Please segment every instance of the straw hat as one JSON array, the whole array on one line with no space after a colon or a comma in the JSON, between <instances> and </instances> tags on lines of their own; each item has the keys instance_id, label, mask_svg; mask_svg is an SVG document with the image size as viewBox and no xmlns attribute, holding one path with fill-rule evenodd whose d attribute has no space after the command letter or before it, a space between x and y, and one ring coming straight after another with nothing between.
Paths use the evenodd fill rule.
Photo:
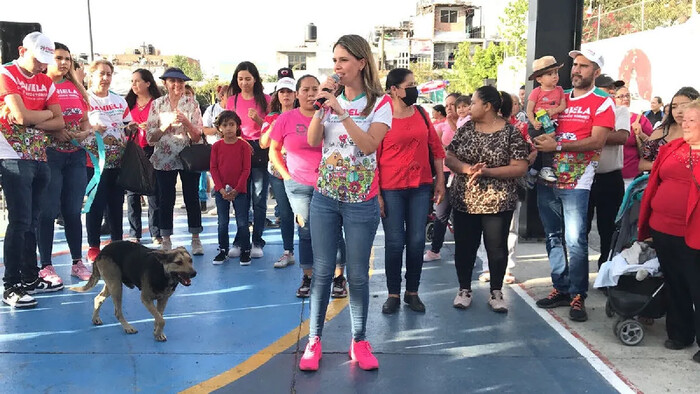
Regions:
<instances>
[{"instance_id":1,"label":"straw hat","mask_svg":"<svg viewBox=\"0 0 700 394\"><path fill-rule=\"evenodd\" d=\"M557 70L564 66L561 64L557 64L556 59L552 56L544 56L537 59L533 62L533 71L528 79L532 80L553 70Z\"/></svg>"}]
</instances>

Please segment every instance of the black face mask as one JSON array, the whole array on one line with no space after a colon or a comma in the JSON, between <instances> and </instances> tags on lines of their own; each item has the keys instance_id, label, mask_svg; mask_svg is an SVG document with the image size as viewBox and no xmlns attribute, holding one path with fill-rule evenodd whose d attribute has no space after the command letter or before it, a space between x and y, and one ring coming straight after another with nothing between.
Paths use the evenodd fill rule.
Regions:
<instances>
[{"instance_id":1,"label":"black face mask","mask_svg":"<svg viewBox=\"0 0 700 394\"><path fill-rule=\"evenodd\" d=\"M417 87L408 87L410 88L405 88L406 96L400 99L408 106L411 106L416 103L418 96L418 92Z\"/></svg>"}]
</instances>

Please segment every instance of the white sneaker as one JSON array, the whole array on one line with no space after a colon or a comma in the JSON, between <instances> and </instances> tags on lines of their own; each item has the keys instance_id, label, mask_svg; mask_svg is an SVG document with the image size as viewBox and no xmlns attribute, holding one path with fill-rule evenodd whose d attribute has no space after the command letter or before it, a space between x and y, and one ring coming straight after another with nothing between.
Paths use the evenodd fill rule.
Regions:
<instances>
[{"instance_id":1,"label":"white sneaker","mask_svg":"<svg viewBox=\"0 0 700 394\"><path fill-rule=\"evenodd\" d=\"M251 250L250 257L253 258L262 258L264 254L263 251L262 247L257 246L253 246Z\"/></svg>"},{"instance_id":2,"label":"white sneaker","mask_svg":"<svg viewBox=\"0 0 700 394\"><path fill-rule=\"evenodd\" d=\"M193 238L192 241L191 245L192 255L199 256L203 255L204 253L202 244L200 239L197 237L198 238Z\"/></svg>"},{"instance_id":3,"label":"white sneaker","mask_svg":"<svg viewBox=\"0 0 700 394\"><path fill-rule=\"evenodd\" d=\"M557 178L552 169L552 168L548 167L544 167L540 170L539 175L539 177L544 180L548 182L556 182Z\"/></svg>"},{"instance_id":4,"label":"white sneaker","mask_svg":"<svg viewBox=\"0 0 700 394\"><path fill-rule=\"evenodd\" d=\"M170 236L164 236L162 241L161 248L162 250L167 251L172 250L172 242Z\"/></svg>"},{"instance_id":5,"label":"white sneaker","mask_svg":"<svg viewBox=\"0 0 700 394\"><path fill-rule=\"evenodd\" d=\"M228 255L228 257L231 258L238 258L241 254L241 250L239 246L235 245L229 250Z\"/></svg>"},{"instance_id":6,"label":"white sneaker","mask_svg":"<svg viewBox=\"0 0 700 394\"><path fill-rule=\"evenodd\" d=\"M508 312L507 306L503 298L502 290L494 290L491 292L491 296L488 302L489 305L494 312L500 313L504 313Z\"/></svg>"},{"instance_id":7,"label":"white sneaker","mask_svg":"<svg viewBox=\"0 0 700 394\"><path fill-rule=\"evenodd\" d=\"M458 293L453 302L453 307L461 309L465 309L469 307L471 303L472 299L472 290L460 289Z\"/></svg>"},{"instance_id":8,"label":"white sneaker","mask_svg":"<svg viewBox=\"0 0 700 394\"><path fill-rule=\"evenodd\" d=\"M441 258L440 252L436 253L429 249L429 250L424 253L423 257L423 261L425 262L429 262L438 260L442 259Z\"/></svg>"},{"instance_id":9,"label":"white sneaker","mask_svg":"<svg viewBox=\"0 0 700 394\"><path fill-rule=\"evenodd\" d=\"M273 264L274 268L284 268L295 263L295 260L293 252L286 250L285 250L284 254Z\"/></svg>"}]
</instances>

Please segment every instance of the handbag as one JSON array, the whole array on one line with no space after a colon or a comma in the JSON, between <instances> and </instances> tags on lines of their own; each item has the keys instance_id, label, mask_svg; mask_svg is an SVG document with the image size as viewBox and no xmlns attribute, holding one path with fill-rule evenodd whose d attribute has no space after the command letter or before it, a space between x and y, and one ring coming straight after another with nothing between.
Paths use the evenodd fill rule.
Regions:
<instances>
[{"instance_id":1,"label":"handbag","mask_svg":"<svg viewBox=\"0 0 700 394\"><path fill-rule=\"evenodd\" d=\"M434 162L434 157L431 147L430 149L430 145L428 142L429 160L429 164L431 169L431 173L433 178L436 177L437 173ZM415 109L419 112L425 123L427 130L428 128L428 133L430 133L430 125L427 118L426 114L423 111L422 107L418 106L415 106Z\"/></svg>"},{"instance_id":2,"label":"handbag","mask_svg":"<svg viewBox=\"0 0 700 394\"><path fill-rule=\"evenodd\" d=\"M117 179L117 184L126 190L141 195L154 195L156 190L155 185L155 174L153 166L147 157L145 151L134 141L135 135L128 139L122 158L121 170Z\"/></svg>"},{"instance_id":3,"label":"handbag","mask_svg":"<svg viewBox=\"0 0 700 394\"><path fill-rule=\"evenodd\" d=\"M192 172L202 172L209 171L210 166L211 146L206 139L202 133L203 144L191 144L183 149L180 153L179 156L185 170Z\"/></svg>"},{"instance_id":4,"label":"handbag","mask_svg":"<svg viewBox=\"0 0 700 394\"><path fill-rule=\"evenodd\" d=\"M251 168L267 168L268 163L269 159L269 148L263 149L260 147L259 140L246 140L251 146L253 150L251 161ZM234 98L234 113L237 109L237 104L238 94L236 94Z\"/></svg>"}]
</instances>

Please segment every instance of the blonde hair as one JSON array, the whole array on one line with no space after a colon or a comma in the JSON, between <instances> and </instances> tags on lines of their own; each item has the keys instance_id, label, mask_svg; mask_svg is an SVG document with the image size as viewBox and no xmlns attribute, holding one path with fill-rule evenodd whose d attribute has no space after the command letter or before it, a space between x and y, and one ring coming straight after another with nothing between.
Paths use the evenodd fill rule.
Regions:
<instances>
[{"instance_id":1,"label":"blonde hair","mask_svg":"<svg viewBox=\"0 0 700 394\"><path fill-rule=\"evenodd\" d=\"M361 70L363 89L367 97L367 106L362 110L362 115L368 116L372 110L378 98L383 96L385 92L381 85L376 64L370 47L367 41L359 35L344 35L333 45L333 49L339 45L349 52L354 57L359 60L366 59L366 66ZM344 87L338 90L338 95L344 91Z\"/></svg>"},{"instance_id":2,"label":"blonde hair","mask_svg":"<svg viewBox=\"0 0 700 394\"><path fill-rule=\"evenodd\" d=\"M98 66L102 65L106 65L107 66L111 69L112 73L114 72L114 68L113 64L109 61L104 59L99 59L92 62L91 62L87 68L88 74L92 74L97 70ZM88 86L91 87L92 81L92 77L88 78Z\"/></svg>"}]
</instances>

